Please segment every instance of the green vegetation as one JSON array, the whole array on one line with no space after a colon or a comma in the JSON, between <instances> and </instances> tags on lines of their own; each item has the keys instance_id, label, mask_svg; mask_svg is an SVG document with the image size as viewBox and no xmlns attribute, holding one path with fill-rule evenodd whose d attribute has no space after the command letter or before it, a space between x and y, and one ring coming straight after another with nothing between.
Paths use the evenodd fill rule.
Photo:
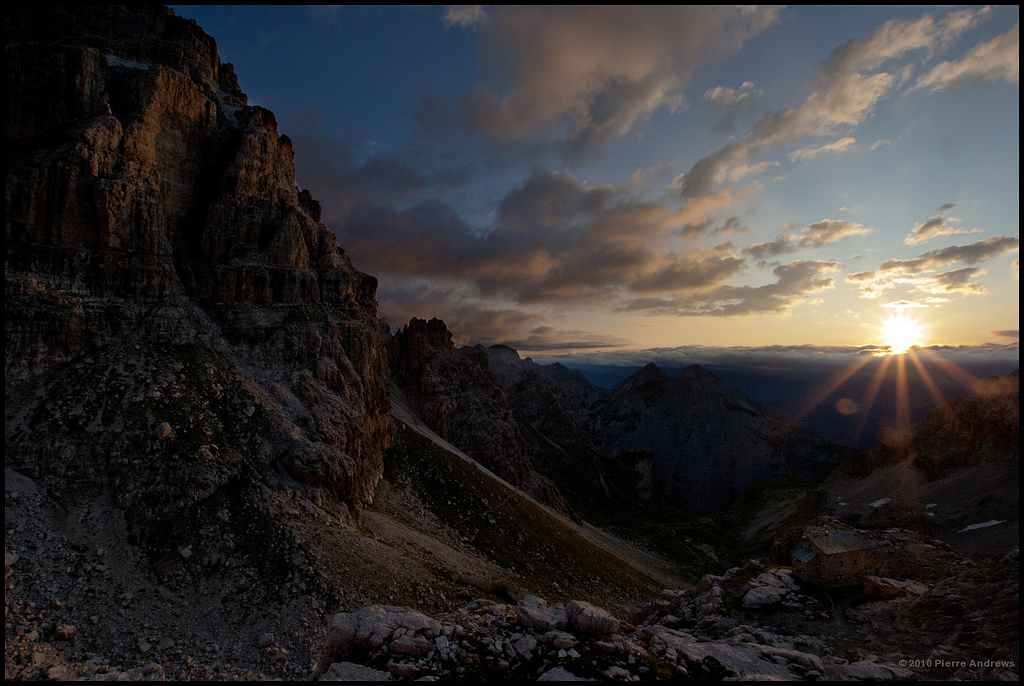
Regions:
<instances>
[{"instance_id":1,"label":"green vegetation","mask_svg":"<svg viewBox=\"0 0 1024 686\"><path fill-rule=\"evenodd\" d=\"M613 592L621 598L641 599L651 596L657 589L654 583L619 558L592 543L547 510L500 483L474 465L451 453L403 424L397 423L394 445L385 456L385 477L397 487L411 490L429 510L467 542L510 573L509 583L524 592L536 593L552 602L577 597L606 597Z\"/></svg>"}]
</instances>

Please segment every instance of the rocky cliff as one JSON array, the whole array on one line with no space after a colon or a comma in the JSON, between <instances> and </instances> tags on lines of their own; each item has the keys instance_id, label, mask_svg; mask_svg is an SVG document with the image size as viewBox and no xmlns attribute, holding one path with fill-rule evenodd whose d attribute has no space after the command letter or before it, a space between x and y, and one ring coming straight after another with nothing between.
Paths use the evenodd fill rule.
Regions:
<instances>
[{"instance_id":1,"label":"rocky cliff","mask_svg":"<svg viewBox=\"0 0 1024 686\"><path fill-rule=\"evenodd\" d=\"M160 7L96 7L85 10L45 6L21 6L5 10L6 103L5 158L6 462L26 473L107 484L136 520L152 524L240 479L291 479L334 496L354 510L371 501L390 436L387 358L375 300L376 279L357 271L321 220L319 204L295 186L292 148L268 110L248 106L230 65L219 62L215 41L194 24Z\"/></svg>"},{"instance_id":2,"label":"rocky cliff","mask_svg":"<svg viewBox=\"0 0 1024 686\"><path fill-rule=\"evenodd\" d=\"M393 336L390 359L394 382L409 405L431 429L510 483L527 491L560 511L568 509L556 487L532 468L526 446L507 398L488 374L486 364L455 348L451 333L440 319L414 319Z\"/></svg>"}]
</instances>

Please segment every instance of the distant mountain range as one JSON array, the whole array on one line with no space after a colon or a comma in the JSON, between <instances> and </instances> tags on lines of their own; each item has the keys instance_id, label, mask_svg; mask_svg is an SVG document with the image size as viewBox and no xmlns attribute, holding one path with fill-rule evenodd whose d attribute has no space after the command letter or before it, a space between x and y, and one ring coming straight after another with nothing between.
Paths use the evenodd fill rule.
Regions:
<instances>
[{"instance_id":1,"label":"distant mountain range","mask_svg":"<svg viewBox=\"0 0 1024 686\"><path fill-rule=\"evenodd\" d=\"M906 359L906 382L901 382L895 358L873 357L846 377L862 359L855 358L845 365L830 358L822 361L788 359L781 361L767 353L742 363L707 361L700 364L723 380L783 417L836 443L865 450L884 440L891 431L907 424L918 422L939 405L956 397L972 394L976 381L1010 373L1016 366L1014 362L977 355L968 360L959 355L954 363L943 361L941 351L934 356L919 355L918 359L928 378L922 378L917 364ZM642 366L564 361L566 365L580 372L595 385L608 389L639 370ZM674 361L656 362L667 374L674 375L687 366ZM906 413L902 418L899 405L900 387L904 388Z\"/></svg>"},{"instance_id":2,"label":"distant mountain range","mask_svg":"<svg viewBox=\"0 0 1024 686\"><path fill-rule=\"evenodd\" d=\"M463 349L464 353L486 361L492 376L507 396L518 421L535 433L535 455L545 463L550 476L568 493L586 492L593 503L599 501L601 493L611 502L633 506L644 503L670 504L688 511L707 512L727 508L747 485L793 477L821 480L851 452L791 424L698 365L691 366L671 377L651 363L606 391L588 382L583 375L559 364L541 365L522 359L508 346L477 347Z\"/></svg>"}]
</instances>

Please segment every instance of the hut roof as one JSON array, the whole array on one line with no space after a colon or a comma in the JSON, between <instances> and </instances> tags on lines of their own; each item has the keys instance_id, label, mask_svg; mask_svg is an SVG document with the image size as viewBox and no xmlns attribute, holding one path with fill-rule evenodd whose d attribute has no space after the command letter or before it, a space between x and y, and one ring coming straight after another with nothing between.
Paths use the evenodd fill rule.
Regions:
<instances>
[{"instance_id":1,"label":"hut roof","mask_svg":"<svg viewBox=\"0 0 1024 686\"><path fill-rule=\"evenodd\" d=\"M808 539L822 554L826 555L870 549L877 547L877 543L862 538L852 533L840 532L819 536L812 536Z\"/></svg>"}]
</instances>

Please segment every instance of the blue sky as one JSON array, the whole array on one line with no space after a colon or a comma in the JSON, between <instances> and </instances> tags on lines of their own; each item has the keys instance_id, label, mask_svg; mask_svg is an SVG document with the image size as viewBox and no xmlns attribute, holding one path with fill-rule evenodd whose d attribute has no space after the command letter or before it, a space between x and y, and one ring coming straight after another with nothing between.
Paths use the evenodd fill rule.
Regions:
<instances>
[{"instance_id":1,"label":"blue sky","mask_svg":"<svg viewBox=\"0 0 1024 686\"><path fill-rule=\"evenodd\" d=\"M859 346L884 343L878 328L895 311L911 312L923 328L918 343L948 345L1017 344L1019 321L1019 11L1017 7L694 8L690 7L313 7L173 6L216 38L222 61L232 62L250 102L270 108L295 145L298 182L322 202L325 220L358 267L380 278L380 314L395 326L412 316L444 318L460 342L504 342L534 355L689 346Z\"/></svg>"}]
</instances>

